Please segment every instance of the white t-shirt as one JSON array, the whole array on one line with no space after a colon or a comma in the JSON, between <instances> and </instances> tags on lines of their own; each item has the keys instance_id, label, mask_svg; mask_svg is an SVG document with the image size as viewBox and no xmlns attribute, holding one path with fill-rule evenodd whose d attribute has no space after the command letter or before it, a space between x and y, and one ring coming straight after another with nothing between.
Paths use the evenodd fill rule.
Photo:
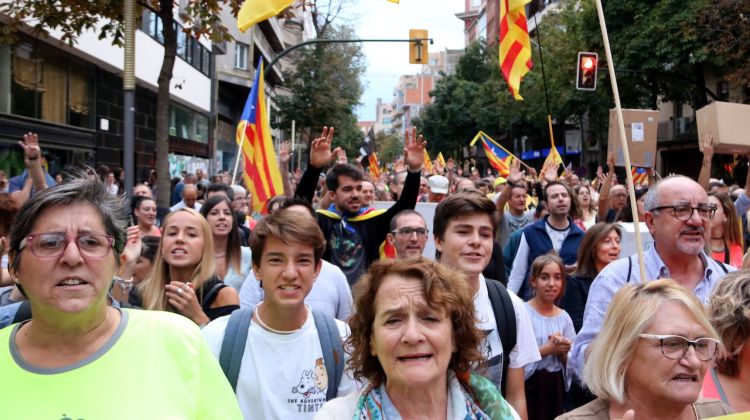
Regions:
<instances>
[{"instance_id":1,"label":"white t-shirt","mask_svg":"<svg viewBox=\"0 0 750 420\"><path fill-rule=\"evenodd\" d=\"M482 341L480 350L487 360L486 365L486 370L483 374L500 388L502 383L502 364L504 353L499 335L497 330L497 326L484 277L480 275L480 288L473 298L479 322L478 328L485 332L485 337ZM510 351L509 368L522 368L528 364L541 360L533 328L524 303L515 293L508 291L513 305L516 321L516 331L517 335L516 346Z\"/></svg>"},{"instance_id":2,"label":"white t-shirt","mask_svg":"<svg viewBox=\"0 0 750 420\"><path fill-rule=\"evenodd\" d=\"M326 393L328 381L317 330L315 326L312 314L308 306L308 317L302 328L293 334L283 335L267 331L254 322L250 325L247 344L242 359L237 386L236 393L241 410L246 419L311 419L326 401ZM213 321L203 328L203 335L214 355L219 358L221 347L229 316L224 316ZM344 396L356 390L355 381L344 372L338 391L338 396ZM342 342L348 334L346 323L336 320Z\"/></svg>"}]
</instances>

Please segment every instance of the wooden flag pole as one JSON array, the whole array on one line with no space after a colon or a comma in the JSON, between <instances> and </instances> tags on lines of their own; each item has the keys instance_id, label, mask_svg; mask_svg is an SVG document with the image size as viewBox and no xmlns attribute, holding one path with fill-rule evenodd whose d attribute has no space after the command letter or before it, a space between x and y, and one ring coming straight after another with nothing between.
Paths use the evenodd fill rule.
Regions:
<instances>
[{"instance_id":1,"label":"wooden flag pole","mask_svg":"<svg viewBox=\"0 0 750 420\"><path fill-rule=\"evenodd\" d=\"M621 146L626 166L626 175L629 188L629 196L633 220L636 221L634 232L639 265L641 282L647 281L644 259L643 247L640 229L640 222L637 213L637 204L632 174L631 164L627 144L621 105L614 67L602 4L600 0L595 0L601 30L603 38L607 63L615 104Z\"/></svg>"},{"instance_id":2,"label":"wooden flag pole","mask_svg":"<svg viewBox=\"0 0 750 420\"><path fill-rule=\"evenodd\" d=\"M243 135L240 140L240 142L238 145L237 154L233 173L232 180L230 185L234 185L236 178L239 165L239 162L242 157L242 145L244 142L244 138L245 136ZM244 126L243 128L243 133L244 131Z\"/></svg>"}]
</instances>

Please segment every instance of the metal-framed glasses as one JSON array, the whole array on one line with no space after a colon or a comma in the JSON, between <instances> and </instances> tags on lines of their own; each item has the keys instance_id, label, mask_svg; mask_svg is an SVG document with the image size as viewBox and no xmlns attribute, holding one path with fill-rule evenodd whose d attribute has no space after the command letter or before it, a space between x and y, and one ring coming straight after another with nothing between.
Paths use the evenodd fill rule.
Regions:
<instances>
[{"instance_id":1,"label":"metal-framed glasses","mask_svg":"<svg viewBox=\"0 0 750 420\"><path fill-rule=\"evenodd\" d=\"M100 258L106 256L114 243L114 237L104 234L85 234L70 236L57 233L42 233L29 235L21 241L19 248L21 250L28 246L32 254L41 258L54 258L59 257L64 254L65 250L70 242L74 242L82 256L93 258Z\"/></svg>"},{"instance_id":2,"label":"metal-framed glasses","mask_svg":"<svg viewBox=\"0 0 750 420\"><path fill-rule=\"evenodd\" d=\"M685 204L676 204L678 205L661 206L651 209L651 211L657 211L666 209L670 209L673 211L674 217L681 221L688 221L692 216L694 211L697 211L700 218L706 221L711 221L716 213L717 207L714 205L710 205L706 204L695 207Z\"/></svg>"},{"instance_id":3,"label":"metal-framed glasses","mask_svg":"<svg viewBox=\"0 0 750 420\"><path fill-rule=\"evenodd\" d=\"M684 358L687 353L689 346L693 347L698 358L703 361L708 361L713 359L717 352L720 342L712 338L699 338L695 340L690 340L684 337L677 335L667 335L639 334L641 338L651 339L659 341L662 354L667 358L677 360Z\"/></svg>"},{"instance_id":4,"label":"metal-framed glasses","mask_svg":"<svg viewBox=\"0 0 750 420\"><path fill-rule=\"evenodd\" d=\"M391 233L406 236L410 236L416 232L417 236L422 238L427 236L429 230L425 228L402 227L391 232Z\"/></svg>"}]
</instances>

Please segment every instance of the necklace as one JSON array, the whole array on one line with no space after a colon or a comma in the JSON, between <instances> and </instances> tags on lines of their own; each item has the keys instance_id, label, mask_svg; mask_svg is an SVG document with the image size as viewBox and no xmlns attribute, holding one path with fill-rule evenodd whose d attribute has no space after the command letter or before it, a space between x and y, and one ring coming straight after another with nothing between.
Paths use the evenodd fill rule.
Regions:
<instances>
[{"instance_id":1,"label":"necklace","mask_svg":"<svg viewBox=\"0 0 750 420\"><path fill-rule=\"evenodd\" d=\"M693 404L695 403L691 404L696 420L700 419L699 418L697 410L695 404Z\"/></svg>"},{"instance_id":2,"label":"necklace","mask_svg":"<svg viewBox=\"0 0 750 420\"><path fill-rule=\"evenodd\" d=\"M284 331L275 329L268 326L262 319L260 315L259 310L260 305L257 305L254 310L254 315L257 319L259 325L266 330L273 333L283 335L288 335L293 334L301 330L302 327L289 331Z\"/></svg>"}]
</instances>

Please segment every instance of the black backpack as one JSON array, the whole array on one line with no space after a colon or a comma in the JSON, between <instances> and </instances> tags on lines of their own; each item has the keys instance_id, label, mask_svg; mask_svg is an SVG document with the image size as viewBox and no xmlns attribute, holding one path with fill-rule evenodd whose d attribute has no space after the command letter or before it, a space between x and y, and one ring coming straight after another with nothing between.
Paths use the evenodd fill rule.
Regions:
<instances>
[{"instance_id":1,"label":"black backpack","mask_svg":"<svg viewBox=\"0 0 750 420\"><path fill-rule=\"evenodd\" d=\"M506 396L507 372L509 365L509 356L512 349L516 346L517 340L517 333L515 311L508 290L503 284L496 280L485 278L486 283L491 304L497 327L498 332L503 349L501 394Z\"/></svg>"}]
</instances>

